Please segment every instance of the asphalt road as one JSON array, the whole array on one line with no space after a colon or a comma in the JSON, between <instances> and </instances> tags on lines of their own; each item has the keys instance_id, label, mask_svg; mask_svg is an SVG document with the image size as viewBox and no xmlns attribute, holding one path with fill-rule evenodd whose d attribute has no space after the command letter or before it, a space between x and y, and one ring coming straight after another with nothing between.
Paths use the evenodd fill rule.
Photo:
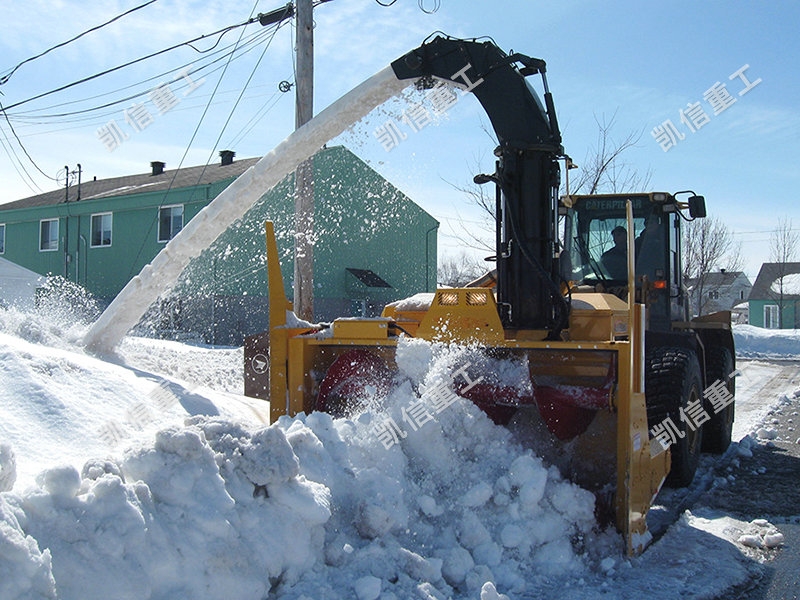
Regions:
<instances>
[{"instance_id":1,"label":"asphalt road","mask_svg":"<svg viewBox=\"0 0 800 600\"><path fill-rule=\"evenodd\" d=\"M715 485L701 494L691 503L695 506L702 506L721 511L744 521L764 518L777 527L784 536L784 544L777 549L760 551L755 559L763 561L763 576L758 580L751 581L723 596L720 600L797 600L800 596L800 442L800 398L791 398L783 401L777 409L767 414L765 426L775 432L776 438L768 441L762 440L752 448L752 457L729 452L714 465L714 478L729 477L727 485ZM783 364L781 376L775 381L791 384L800 378L800 363ZM766 401L775 398L774 388L759 394Z\"/></svg>"}]
</instances>

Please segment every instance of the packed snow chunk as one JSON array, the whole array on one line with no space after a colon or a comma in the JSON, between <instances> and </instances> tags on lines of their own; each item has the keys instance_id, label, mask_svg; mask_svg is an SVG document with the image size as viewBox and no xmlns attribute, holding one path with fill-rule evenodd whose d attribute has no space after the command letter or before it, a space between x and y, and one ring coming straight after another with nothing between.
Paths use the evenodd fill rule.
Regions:
<instances>
[{"instance_id":1,"label":"packed snow chunk","mask_svg":"<svg viewBox=\"0 0 800 600\"><path fill-rule=\"evenodd\" d=\"M738 537L738 542L744 546L752 548L762 548L763 544L761 536L756 534L746 534Z\"/></svg>"},{"instance_id":2,"label":"packed snow chunk","mask_svg":"<svg viewBox=\"0 0 800 600\"><path fill-rule=\"evenodd\" d=\"M524 512L533 513L544 496L548 473L540 458L532 456L529 452L513 460L509 468L509 479L512 484L520 488L519 493L521 508Z\"/></svg>"},{"instance_id":3,"label":"packed snow chunk","mask_svg":"<svg viewBox=\"0 0 800 600\"><path fill-rule=\"evenodd\" d=\"M570 482L563 481L552 482L547 486L548 498L553 507L570 522L579 523L584 527L591 527L594 521L595 495L588 491Z\"/></svg>"},{"instance_id":4,"label":"packed snow chunk","mask_svg":"<svg viewBox=\"0 0 800 600\"><path fill-rule=\"evenodd\" d=\"M36 480L37 484L54 497L61 498L73 498L77 493L81 484L81 477L77 470L72 465L64 465L45 470L37 476Z\"/></svg>"},{"instance_id":5,"label":"packed snow chunk","mask_svg":"<svg viewBox=\"0 0 800 600\"><path fill-rule=\"evenodd\" d=\"M361 536L367 539L374 539L382 536L389 532L395 524L393 517L385 510L381 507L368 501L365 501L359 504L355 524L356 528Z\"/></svg>"},{"instance_id":6,"label":"packed snow chunk","mask_svg":"<svg viewBox=\"0 0 800 600\"><path fill-rule=\"evenodd\" d=\"M85 463L81 471L81 479L96 480L105 475L114 475L124 480L120 467L114 462L110 460L96 459L91 459Z\"/></svg>"},{"instance_id":7,"label":"packed snow chunk","mask_svg":"<svg viewBox=\"0 0 800 600\"><path fill-rule=\"evenodd\" d=\"M442 515L444 512L444 508L437 505L436 500L430 496L424 494L417 498L417 502L420 509L427 517L436 517Z\"/></svg>"},{"instance_id":8,"label":"packed snow chunk","mask_svg":"<svg viewBox=\"0 0 800 600\"><path fill-rule=\"evenodd\" d=\"M602 559L600 563L600 568L603 572L607 572L611 571L614 567L616 563L615 557L607 557Z\"/></svg>"},{"instance_id":9,"label":"packed snow chunk","mask_svg":"<svg viewBox=\"0 0 800 600\"><path fill-rule=\"evenodd\" d=\"M502 544L507 548L515 548L519 546L525 538L525 533L523 529L515 524L509 523L504 526L501 532L500 536Z\"/></svg>"},{"instance_id":10,"label":"packed snow chunk","mask_svg":"<svg viewBox=\"0 0 800 600\"><path fill-rule=\"evenodd\" d=\"M536 550L534 557L534 564L539 566L544 573L551 574L559 574L571 570L576 570L580 569L581 565L575 561L575 555L569 539L568 538L560 537L544 544Z\"/></svg>"},{"instance_id":11,"label":"packed snow chunk","mask_svg":"<svg viewBox=\"0 0 800 600\"><path fill-rule=\"evenodd\" d=\"M42 552L34 538L24 533L19 522L20 511L16 510L0 494L0 597L4 600L40 600L57 598L54 578L52 572L50 551L46 549Z\"/></svg>"},{"instance_id":12,"label":"packed snow chunk","mask_svg":"<svg viewBox=\"0 0 800 600\"><path fill-rule=\"evenodd\" d=\"M16 460L13 450L9 444L0 444L0 492L3 492L12 490L17 477L16 468Z\"/></svg>"},{"instance_id":13,"label":"packed snow chunk","mask_svg":"<svg viewBox=\"0 0 800 600\"><path fill-rule=\"evenodd\" d=\"M475 513L470 510L465 510L458 531L458 541L465 547L469 549L473 549L483 543L490 542L492 538L490 533Z\"/></svg>"},{"instance_id":14,"label":"packed snow chunk","mask_svg":"<svg viewBox=\"0 0 800 600\"><path fill-rule=\"evenodd\" d=\"M473 568L475 563L471 554L463 547L456 545L447 552L443 561L442 568L442 575L447 583L454 587L461 585L465 580L467 573Z\"/></svg>"},{"instance_id":15,"label":"packed snow chunk","mask_svg":"<svg viewBox=\"0 0 800 600\"><path fill-rule=\"evenodd\" d=\"M299 462L283 431L275 427L268 427L256 432L242 450L241 466L247 478L256 485L269 487L273 484L287 481L299 474Z\"/></svg>"},{"instance_id":16,"label":"packed snow chunk","mask_svg":"<svg viewBox=\"0 0 800 600\"><path fill-rule=\"evenodd\" d=\"M164 504L179 507L192 507L202 514L229 510L235 503L225 489L224 481L220 475L213 452L206 441L203 432L198 428L173 426L156 433L155 444L151 449L145 447L128 451L121 467L127 481L141 480L146 482L156 500Z\"/></svg>"},{"instance_id":17,"label":"packed snow chunk","mask_svg":"<svg viewBox=\"0 0 800 600\"><path fill-rule=\"evenodd\" d=\"M493 490L492 486L485 482L480 482L465 493L460 502L463 506L472 508L484 505L493 495Z\"/></svg>"},{"instance_id":18,"label":"packed snow chunk","mask_svg":"<svg viewBox=\"0 0 800 600\"><path fill-rule=\"evenodd\" d=\"M382 584L382 580L369 574L356 580L353 586L357 600L375 600L380 596Z\"/></svg>"},{"instance_id":19,"label":"packed snow chunk","mask_svg":"<svg viewBox=\"0 0 800 600\"><path fill-rule=\"evenodd\" d=\"M500 594L497 590L493 582L486 582L481 589L480 596L480 600L510 600L508 596L504 594Z\"/></svg>"},{"instance_id":20,"label":"packed snow chunk","mask_svg":"<svg viewBox=\"0 0 800 600\"><path fill-rule=\"evenodd\" d=\"M443 560L436 558L426 558L412 551L401 547L398 551L399 565L406 574L414 580L419 581L423 581L436 582L442 578L442 574Z\"/></svg>"},{"instance_id":21,"label":"packed snow chunk","mask_svg":"<svg viewBox=\"0 0 800 600\"><path fill-rule=\"evenodd\" d=\"M764 535L763 542L764 546L771 549L778 547L784 543L785 539L783 534L779 532Z\"/></svg>"},{"instance_id":22,"label":"packed snow chunk","mask_svg":"<svg viewBox=\"0 0 800 600\"><path fill-rule=\"evenodd\" d=\"M755 431L759 439L768 440L773 440L777 438L777 432L775 429L762 427Z\"/></svg>"}]
</instances>

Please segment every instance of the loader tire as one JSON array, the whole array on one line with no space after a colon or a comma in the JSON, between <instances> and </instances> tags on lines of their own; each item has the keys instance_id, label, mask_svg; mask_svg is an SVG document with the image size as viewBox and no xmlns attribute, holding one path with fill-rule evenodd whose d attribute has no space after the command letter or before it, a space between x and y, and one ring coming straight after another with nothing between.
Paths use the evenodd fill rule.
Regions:
<instances>
[{"instance_id":1,"label":"loader tire","mask_svg":"<svg viewBox=\"0 0 800 600\"><path fill-rule=\"evenodd\" d=\"M703 451L720 454L725 452L731 443L735 407L733 402L718 412L714 412L713 405L706 400L706 410L711 419L704 424L703 441ZM731 396L735 396L735 379L729 376L734 369L734 361L731 352L727 347L713 346L706 349L706 382L709 387L717 381L726 382L726 387Z\"/></svg>"},{"instance_id":2,"label":"loader tire","mask_svg":"<svg viewBox=\"0 0 800 600\"><path fill-rule=\"evenodd\" d=\"M678 430L675 435L676 441L670 445L671 455L671 468L666 480L666 485L673 487L686 487L692 482L698 465L702 444L702 427L692 428L680 418L680 408L686 410L689 403L702 400L702 383L699 363L696 355L693 351L677 347L659 347L648 352L645 379L645 388L649 429L653 436L653 428L664 423L668 417Z\"/></svg>"}]
</instances>

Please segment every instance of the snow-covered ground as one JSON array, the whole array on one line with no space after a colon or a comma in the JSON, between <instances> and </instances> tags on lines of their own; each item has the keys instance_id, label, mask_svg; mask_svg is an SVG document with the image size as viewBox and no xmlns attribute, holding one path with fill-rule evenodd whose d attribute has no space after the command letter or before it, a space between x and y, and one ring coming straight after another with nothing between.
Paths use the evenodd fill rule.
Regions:
<instances>
[{"instance_id":1,"label":"snow-covered ground","mask_svg":"<svg viewBox=\"0 0 800 600\"><path fill-rule=\"evenodd\" d=\"M469 403L459 400L435 413L434 389L466 360L462 350L445 350L418 341L401 344L398 359L403 382L382 402L356 420L334 420L319 412L266 426L268 404L241 396L241 349L210 349L128 336L113 362L86 355L77 344L82 328L30 314L0 311L0 598L81 599L263 599L550 598L712 598L760 573L762 555L739 542L776 540L777 530L767 522L742 523L727 516L685 513L639 559L625 559L619 535L599 527L593 515L594 496L569 482ZM737 426L742 437L757 427L761 413L744 407L771 404L780 398L768 368L744 364L738 382ZM390 416L404 428L398 444L374 428ZM403 421L415 407L436 416L424 421ZM778 352L780 335L772 333L759 352ZM737 340L746 350L756 333L738 328ZM758 441L750 436L740 444L742 453Z\"/></svg>"}]
</instances>

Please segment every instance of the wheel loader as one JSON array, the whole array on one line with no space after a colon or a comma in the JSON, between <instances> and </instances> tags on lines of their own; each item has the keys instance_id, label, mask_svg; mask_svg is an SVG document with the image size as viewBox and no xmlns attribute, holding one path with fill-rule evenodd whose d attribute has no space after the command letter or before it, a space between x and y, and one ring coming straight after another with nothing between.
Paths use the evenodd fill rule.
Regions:
<instances>
[{"instance_id":1,"label":"wheel loader","mask_svg":"<svg viewBox=\"0 0 800 600\"><path fill-rule=\"evenodd\" d=\"M245 341L245 392L271 401L271 418L320 410L340 416L358 409L358 397L391 386L397 342L403 336L480 348L487 356L524 363L530 382L513 388L487 377L455 391L484 410L496 422L522 421L535 433L537 449L577 483L595 492L600 510L605 509L623 535L630 555L641 553L651 539L645 516L666 478L681 486L691 481L701 448L720 451L729 443L733 404L715 414L702 392L718 379L731 388L734 355L729 313L688 320L686 292L681 278L680 221L705 216L704 198L691 193L685 203L668 193L559 197L560 162L565 156L544 61L517 53L506 54L492 42L436 37L391 63L396 77L428 90L440 79L468 89L485 109L497 137L495 173L475 175L475 183L495 185L497 209L494 272L469 287L438 289L436 293L386 305L380 318L340 318L329 324L309 325L296 320L285 294L272 223L266 225L270 329ZM602 258L612 244L612 230L625 229L622 269L610 270ZM536 74L542 79L543 102L527 79ZM698 415L698 405L709 418L689 420L687 414ZM463 78L468 64L470 80Z\"/></svg>"}]
</instances>

